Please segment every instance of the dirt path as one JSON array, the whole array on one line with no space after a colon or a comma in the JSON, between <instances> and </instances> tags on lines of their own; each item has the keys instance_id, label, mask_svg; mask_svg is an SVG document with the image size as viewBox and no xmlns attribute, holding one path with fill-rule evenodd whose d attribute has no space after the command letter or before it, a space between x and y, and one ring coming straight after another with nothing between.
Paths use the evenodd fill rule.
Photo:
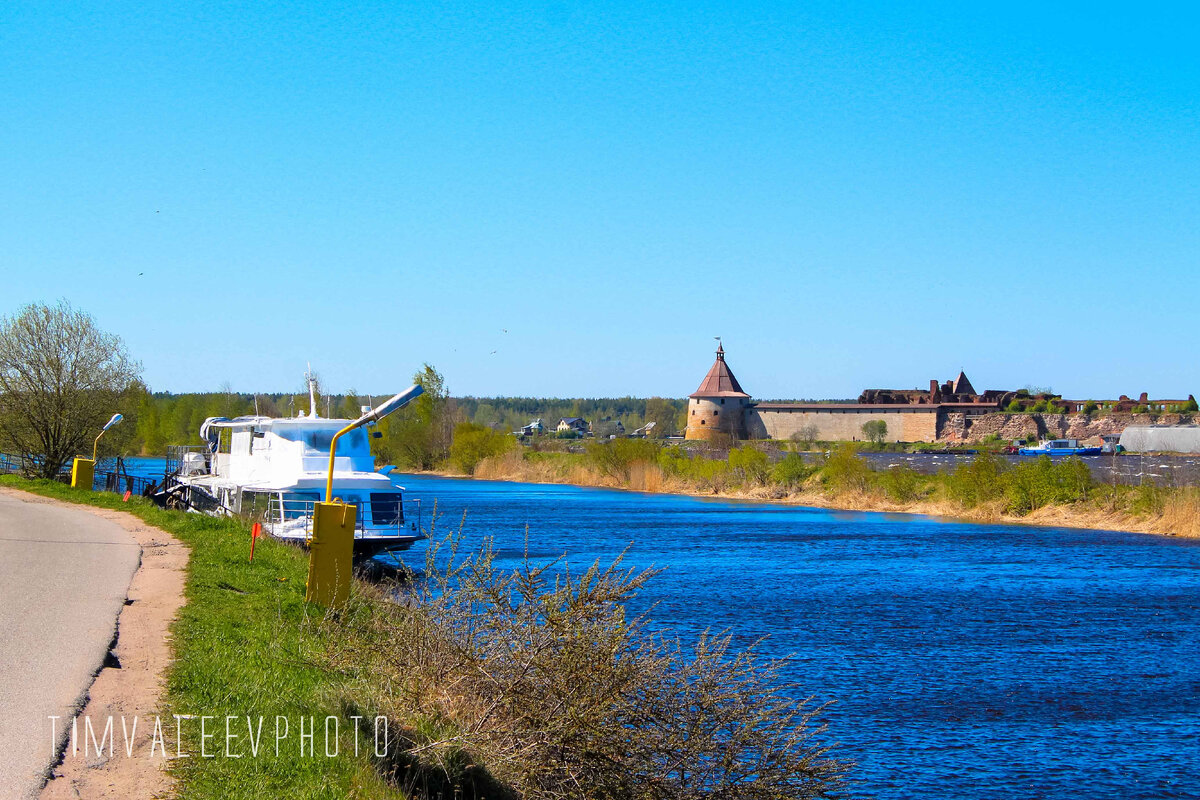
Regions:
<instances>
[{"instance_id":1,"label":"dirt path","mask_svg":"<svg viewBox=\"0 0 1200 800\"><path fill-rule=\"evenodd\" d=\"M9 489L0 489L30 502L40 502L84 510L115 523L128 530L142 548L141 562L130 583L127 599L118 619L118 637L113 651L119 664L108 663L98 674L88 692L88 700L80 715L102 725L111 716L116 727L114 756L97 758L93 752L85 759L82 748L73 755L70 741L65 742L64 758L41 793L43 800L66 798L162 798L172 794L172 782L165 769L167 761L158 750L153 758L149 756L155 715L160 709L166 670L171 661L169 625L183 604L188 549L179 541L164 531L151 527L130 513L65 503ZM120 726L121 716L131 725L134 717L139 718L131 757L127 756ZM166 731L169 717L163 721Z\"/></svg>"}]
</instances>

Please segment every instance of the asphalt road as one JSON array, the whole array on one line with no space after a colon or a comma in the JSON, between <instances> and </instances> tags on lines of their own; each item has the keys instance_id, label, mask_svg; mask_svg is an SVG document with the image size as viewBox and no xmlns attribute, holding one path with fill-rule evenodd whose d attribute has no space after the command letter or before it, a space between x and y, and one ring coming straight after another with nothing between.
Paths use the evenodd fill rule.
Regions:
<instances>
[{"instance_id":1,"label":"asphalt road","mask_svg":"<svg viewBox=\"0 0 1200 800\"><path fill-rule=\"evenodd\" d=\"M119 526L87 512L39 502L25 495L0 490L0 798L36 797L56 752L49 717L57 714L60 738L105 658L116 629L116 621L140 558L140 548L129 533Z\"/></svg>"}]
</instances>

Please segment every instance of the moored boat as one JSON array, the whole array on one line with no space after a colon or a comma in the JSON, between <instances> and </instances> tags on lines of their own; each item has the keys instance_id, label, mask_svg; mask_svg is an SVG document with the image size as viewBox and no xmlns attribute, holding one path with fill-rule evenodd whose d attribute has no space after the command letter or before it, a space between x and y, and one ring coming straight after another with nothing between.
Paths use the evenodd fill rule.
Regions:
<instances>
[{"instance_id":1,"label":"moored boat","mask_svg":"<svg viewBox=\"0 0 1200 800\"><path fill-rule=\"evenodd\" d=\"M201 446L169 446L165 484L158 496L165 504L215 515L242 515L261 523L266 533L282 539L306 543L312 536L314 505L324 499L330 464L330 448L334 435L350 424L352 420L319 418L312 402L309 413L292 418L257 416L207 418L200 428ZM404 504L404 487L397 484L388 469L376 470L369 444L373 431L368 427L358 427L340 436L333 462L332 497L356 507L354 554L362 558L383 552L405 550L422 538L419 501Z\"/></svg>"},{"instance_id":2,"label":"moored boat","mask_svg":"<svg viewBox=\"0 0 1200 800\"><path fill-rule=\"evenodd\" d=\"M1080 446L1078 439L1056 439L1041 442L1036 446L1019 447L1018 451L1020 455L1037 456L1041 455L1058 456L1088 456L1101 454L1103 448L1096 446L1092 447Z\"/></svg>"}]
</instances>

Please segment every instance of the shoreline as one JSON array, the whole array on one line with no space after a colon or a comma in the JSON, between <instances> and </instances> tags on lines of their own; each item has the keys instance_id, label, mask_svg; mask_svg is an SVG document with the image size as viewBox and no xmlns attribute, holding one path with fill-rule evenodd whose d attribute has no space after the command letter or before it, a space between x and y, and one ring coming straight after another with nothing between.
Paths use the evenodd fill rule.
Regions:
<instances>
[{"instance_id":1,"label":"shoreline","mask_svg":"<svg viewBox=\"0 0 1200 800\"><path fill-rule=\"evenodd\" d=\"M952 507L949 502L922 500L906 503L898 503L872 494L854 493L832 496L820 491L789 492L781 495L768 489L747 490L743 489L705 492L681 487L638 488L609 481L552 480L548 476L496 475L479 476L435 469L412 472L407 474L464 479L596 488L639 493L760 502L827 510L910 514L958 523L1068 528L1082 530L1112 531L1182 538L1197 538L1197 534L1182 533L1169 527L1161 517L1137 516L1121 511L1109 511L1065 505L1049 505L1022 516L1005 512L998 502L972 508Z\"/></svg>"}]
</instances>

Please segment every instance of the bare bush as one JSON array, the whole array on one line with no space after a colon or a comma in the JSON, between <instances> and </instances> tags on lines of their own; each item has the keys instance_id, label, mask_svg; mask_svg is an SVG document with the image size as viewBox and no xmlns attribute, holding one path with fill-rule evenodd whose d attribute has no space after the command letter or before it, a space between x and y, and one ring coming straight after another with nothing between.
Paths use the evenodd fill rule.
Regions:
<instances>
[{"instance_id":1,"label":"bare bush","mask_svg":"<svg viewBox=\"0 0 1200 800\"><path fill-rule=\"evenodd\" d=\"M340 636L337 666L361 675L364 687L379 687L373 702L404 732L404 748L381 767L396 783L416 797L601 798L636 800L769 799L827 797L840 789L845 766L813 740L823 729L815 719L822 709L795 698L796 686L780 683L780 663L760 661L753 652L733 653L727 636L704 636L690 648L650 630L644 617L628 618L624 606L655 573L595 565L577 576L560 563L522 566L510 572L496 568L490 546L471 558L457 559L453 541L431 549L425 573L393 589L393 603L381 592L359 607L370 633ZM452 552L439 563L438 549Z\"/></svg>"}]
</instances>

